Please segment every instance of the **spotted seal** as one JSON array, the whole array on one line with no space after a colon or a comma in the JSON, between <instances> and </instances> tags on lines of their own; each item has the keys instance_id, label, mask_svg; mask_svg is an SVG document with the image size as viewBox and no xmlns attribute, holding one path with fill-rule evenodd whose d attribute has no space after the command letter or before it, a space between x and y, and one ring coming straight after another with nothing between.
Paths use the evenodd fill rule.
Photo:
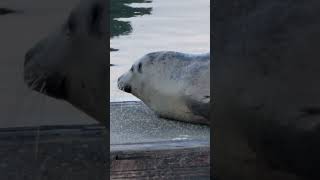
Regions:
<instances>
[{"instance_id":1,"label":"spotted seal","mask_svg":"<svg viewBox=\"0 0 320 180\"><path fill-rule=\"evenodd\" d=\"M118 78L118 85L119 89L132 94L140 99L160 116L160 117L188 122L196 123L209 124L210 90L210 53L196 55L170 51L163 51L159 52L153 52L146 55L141 58L133 64L130 70Z\"/></svg>"}]
</instances>

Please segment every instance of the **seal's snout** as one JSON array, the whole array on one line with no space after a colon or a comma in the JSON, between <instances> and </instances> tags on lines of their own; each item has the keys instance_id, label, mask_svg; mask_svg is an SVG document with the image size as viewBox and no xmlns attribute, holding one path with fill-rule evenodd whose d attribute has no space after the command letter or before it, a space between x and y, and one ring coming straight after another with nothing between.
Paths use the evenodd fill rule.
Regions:
<instances>
[{"instance_id":1,"label":"seal's snout","mask_svg":"<svg viewBox=\"0 0 320 180\"><path fill-rule=\"evenodd\" d=\"M118 88L123 91L129 93L133 92L132 91L132 90L131 86L123 82L122 79L123 75L119 77L118 80Z\"/></svg>"},{"instance_id":2,"label":"seal's snout","mask_svg":"<svg viewBox=\"0 0 320 180\"><path fill-rule=\"evenodd\" d=\"M32 63L38 54L42 54L40 52L44 49L44 45L42 44L45 44L46 40L43 40L39 42L33 47L26 52L24 62L24 66L27 66L28 64L32 64Z\"/></svg>"}]
</instances>

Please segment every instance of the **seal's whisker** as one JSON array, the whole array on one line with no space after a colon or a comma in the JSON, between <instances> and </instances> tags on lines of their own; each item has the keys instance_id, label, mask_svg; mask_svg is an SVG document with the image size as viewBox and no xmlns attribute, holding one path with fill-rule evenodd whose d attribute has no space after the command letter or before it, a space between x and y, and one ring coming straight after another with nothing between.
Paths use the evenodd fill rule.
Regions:
<instances>
[{"instance_id":1,"label":"seal's whisker","mask_svg":"<svg viewBox=\"0 0 320 180\"><path fill-rule=\"evenodd\" d=\"M39 84L38 85L39 81L40 81L44 79L46 79L47 75L43 75L35 79L29 81L33 81L32 82L30 86L31 90L32 89L36 88ZM42 82L45 83L45 82L46 81Z\"/></svg>"},{"instance_id":2,"label":"seal's whisker","mask_svg":"<svg viewBox=\"0 0 320 180\"><path fill-rule=\"evenodd\" d=\"M44 89L46 85L46 82L43 82L42 84L39 92L42 93L44 92Z\"/></svg>"},{"instance_id":3,"label":"seal's whisker","mask_svg":"<svg viewBox=\"0 0 320 180\"><path fill-rule=\"evenodd\" d=\"M38 78L33 80L30 86L31 89L33 89L37 87L38 83L41 79L41 77Z\"/></svg>"},{"instance_id":4,"label":"seal's whisker","mask_svg":"<svg viewBox=\"0 0 320 180\"><path fill-rule=\"evenodd\" d=\"M34 89L36 86L36 82L39 80L36 79L32 79L34 80L31 80L27 83L31 82L29 86L31 88L29 89Z\"/></svg>"}]
</instances>

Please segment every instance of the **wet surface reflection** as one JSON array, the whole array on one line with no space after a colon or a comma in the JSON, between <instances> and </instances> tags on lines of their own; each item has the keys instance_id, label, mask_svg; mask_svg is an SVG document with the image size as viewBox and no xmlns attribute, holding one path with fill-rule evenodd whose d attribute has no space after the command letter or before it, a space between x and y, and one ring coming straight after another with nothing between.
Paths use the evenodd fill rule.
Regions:
<instances>
[{"instance_id":1,"label":"wet surface reflection","mask_svg":"<svg viewBox=\"0 0 320 180\"><path fill-rule=\"evenodd\" d=\"M210 47L210 0L122 0L111 0L111 37L110 41L111 47L110 62L115 66L111 66L110 75L110 101L134 101L139 100L130 94L120 91L117 87L117 81L118 77L130 69L131 65L138 59L149 52L166 50L183 52L188 53L205 53L209 51Z\"/></svg>"}]
</instances>

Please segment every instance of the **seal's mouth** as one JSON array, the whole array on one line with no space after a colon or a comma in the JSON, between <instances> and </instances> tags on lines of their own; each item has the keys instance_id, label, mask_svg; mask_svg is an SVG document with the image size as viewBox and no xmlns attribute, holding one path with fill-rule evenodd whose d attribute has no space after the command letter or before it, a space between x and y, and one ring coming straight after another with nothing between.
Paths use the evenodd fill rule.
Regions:
<instances>
[{"instance_id":1,"label":"seal's mouth","mask_svg":"<svg viewBox=\"0 0 320 180\"><path fill-rule=\"evenodd\" d=\"M41 41L39 46L38 44L32 48L25 54L24 69L24 80L28 87L31 89L54 98L61 99L65 99L67 98L66 77L60 73L56 72L58 71L53 72L49 69L44 68L43 66L36 61L43 46L40 44L44 42L45 41Z\"/></svg>"},{"instance_id":2,"label":"seal's mouth","mask_svg":"<svg viewBox=\"0 0 320 180\"><path fill-rule=\"evenodd\" d=\"M118 84L118 88L123 91L129 93L133 92L132 91L132 89L130 85L121 85L119 82Z\"/></svg>"},{"instance_id":3,"label":"seal's mouth","mask_svg":"<svg viewBox=\"0 0 320 180\"><path fill-rule=\"evenodd\" d=\"M36 91L49 96L52 97L59 99L67 99L66 83L67 79L63 76L57 74L53 74L49 76L43 75L42 76L38 75L31 75L25 74L25 82L29 88Z\"/></svg>"},{"instance_id":4,"label":"seal's mouth","mask_svg":"<svg viewBox=\"0 0 320 180\"><path fill-rule=\"evenodd\" d=\"M127 85L125 87L124 85L123 91L128 92L126 93L131 93L132 91L132 90L131 86Z\"/></svg>"}]
</instances>

